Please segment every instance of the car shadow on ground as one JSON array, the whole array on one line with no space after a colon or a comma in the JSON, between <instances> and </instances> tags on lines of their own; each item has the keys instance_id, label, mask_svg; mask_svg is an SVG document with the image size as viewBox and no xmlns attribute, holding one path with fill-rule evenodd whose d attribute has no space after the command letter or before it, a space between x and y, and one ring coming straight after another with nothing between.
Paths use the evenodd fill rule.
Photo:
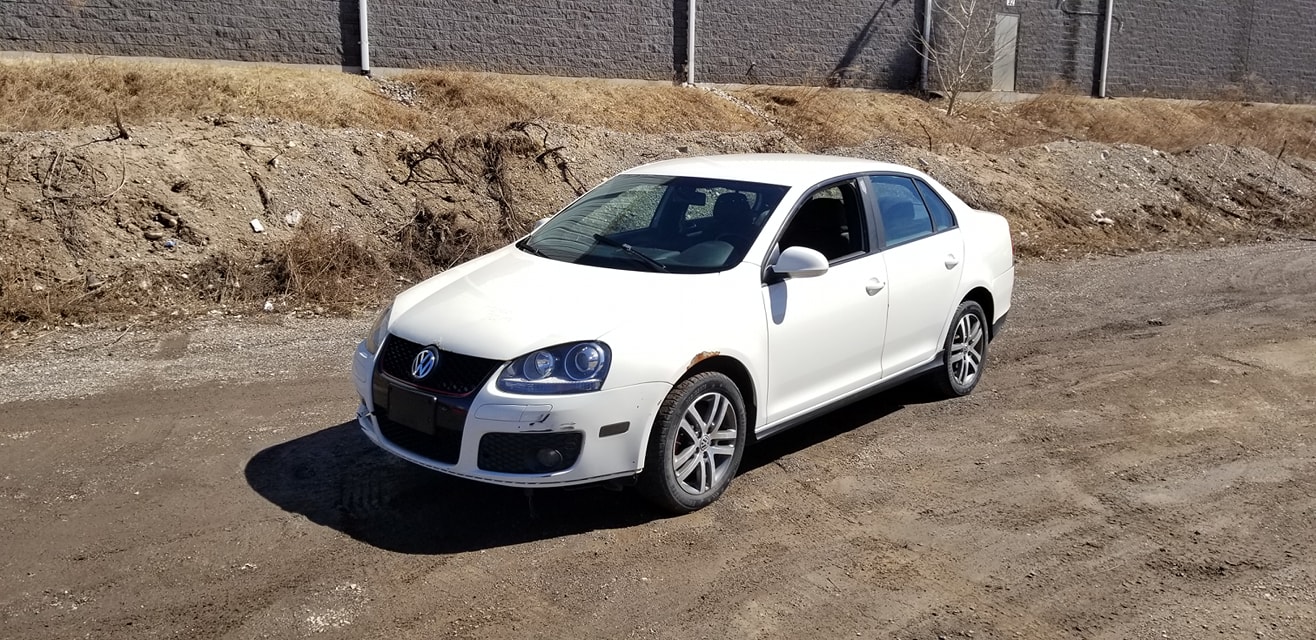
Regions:
<instances>
[{"instance_id":1,"label":"car shadow on ground","mask_svg":"<svg viewBox=\"0 0 1316 640\"><path fill-rule=\"evenodd\" d=\"M895 387L881 393L860 399L850 404L826 413L748 447L742 460L738 475L742 475L791 455L810 448L815 445L882 419L910 405L923 404L941 400L922 381L916 380Z\"/></svg>"},{"instance_id":2,"label":"car shadow on ground","mask_svg":"<svg viewBox=\"0 0 1316 640\"><path fill-rule=\"evenodd\" d=\"M261 450L246 464L245 475L250 486L263 497L286 511L302 514L315 523L342 531L358 540L386 550L416 554L446 554L491 548L599 530L633 526L662 517L663 513L648 506L632 493L593 487L570 489L539 489L530 494L521 489L499 487L453 477L408 463L379 449L364 436L354 420Z\"/></svg>"},{"instance_id":3,"label":"car shadow on ground","mask_svg":"<svg viewBox=\"0 0 1316 640\"><path fill-rule=\"evenodd\" d=\"M245 465L246 482L259 494L285 511L301 514L317 524L339 530L367 544L395 552L417 554L446 554L492 548L594 531L634 526L665 517L666 513L649 506L634 490L617 491L597 486L569 489L540 489L528 494L525 490L493 486L449 476L402 461L371 444L353 420L261 450ZM926 401L910 384L834 411L748 448L739 473L743 474L889 415L909 404ZM722 499L734 499L734 483L730 495Z\"/></svg>"}]
</instances>

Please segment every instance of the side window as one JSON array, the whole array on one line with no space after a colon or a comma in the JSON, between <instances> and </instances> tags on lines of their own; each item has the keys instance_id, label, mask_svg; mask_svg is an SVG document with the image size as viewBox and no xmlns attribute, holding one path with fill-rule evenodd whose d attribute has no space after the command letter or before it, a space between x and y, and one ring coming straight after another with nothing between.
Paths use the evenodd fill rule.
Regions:
<instances>
[{"instance_id":1,"label":"side window","mask_svg":"<svg viewBox=\"0 0 1316 640\"><path fill-rule=\"evenodd\" d=\"M902 176L881 175L869 177L878 203L887 246L893 246L909 242L933 234L934 230L931 215L912 179Z\"/></svg>"},{"instance_id":2,"label":"side window","mask_svg":"<svg viewBox=\"0 0 1316 640\"><path fill-rule=\"evenodd\" d=\"M930 211L936 231L939 232L956 226L956 222L950 209L935 191L924 182L915 179L915 183L924 202Z\"/></svg>"},{"instance_id":3,"label":"side window","mask_svg":"<svg viewBox=\"0 0 1316 640\"><path fill-rule=\"evenodd\" d=\"M856 253L862 253L868 250L866 229L858 185L853 179L825 187L814 192L804 200L782 234L780 245L782 249L794 246L803 246L817 250L831 262Z\"/></svg>"}]
</instances>

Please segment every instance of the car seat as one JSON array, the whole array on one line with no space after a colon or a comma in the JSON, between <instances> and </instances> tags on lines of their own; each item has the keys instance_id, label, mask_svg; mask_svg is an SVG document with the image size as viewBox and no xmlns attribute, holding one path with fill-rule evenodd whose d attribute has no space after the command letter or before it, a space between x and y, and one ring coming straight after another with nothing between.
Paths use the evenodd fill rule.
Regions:
<instances>
[{"instance_id":1,"label":"car seat","mask_svg":"<svg viewBox=\"0 0 1316 640\"><path fill-rule=\"evenodd\" d=\"M741 192L732 191L721 194L716 200L712 213L713 223L712 228L714 235L729 235L743 237L749 236L752 232L754 224L754 217L747 196Z\"/></svg>"},{"instance_id":2,"label":"car seat","mask_svg":"<svg viewBox=\"0 0 1316 640\"><path fill-rule=\"evenodd\" d=\"M831 261L852 252L851 242L844 235L847 229L845 206L839 198L818 198L809 201L804 204L790 223L782 237L781 242L782 247L803 246L817 250Z\"/></svg>"}]
</instances>

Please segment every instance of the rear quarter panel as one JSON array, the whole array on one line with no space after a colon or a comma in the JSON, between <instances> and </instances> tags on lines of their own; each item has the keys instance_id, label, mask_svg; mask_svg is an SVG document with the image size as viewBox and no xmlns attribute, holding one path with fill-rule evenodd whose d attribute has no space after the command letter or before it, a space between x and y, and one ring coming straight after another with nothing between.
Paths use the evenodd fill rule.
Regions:
<instances>
[{"instance_id":1,"label":"rear quarter panel","mask_svg":"<svg viewBox=\"0 0 1316 640\"><path fill-rule=\"evenodd\" d=\"M997 321L1009 311L1012 297L1014 263L1009 225L1007 220L998 214L972 209L959 212L959 223L963 232L965 251L965 274L961 284L964 295L976 287L983 287L991 292L993 300L992 322Z\"/></svg>"}]
</instances>

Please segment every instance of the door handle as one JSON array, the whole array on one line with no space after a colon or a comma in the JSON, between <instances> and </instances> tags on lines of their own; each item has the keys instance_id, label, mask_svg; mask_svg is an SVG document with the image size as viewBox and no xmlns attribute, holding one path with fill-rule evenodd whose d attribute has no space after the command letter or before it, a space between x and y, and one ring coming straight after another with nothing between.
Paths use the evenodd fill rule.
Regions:
<instances>
[{"instance_id":1,"label":"door handle","mask_svg":"<svg viewBox=\"0 0 1316 640\"><path fill-rule=\"evenodd\" d=\"M877 278L871 278L866 285L866 291L870 296L875 295L880 292L885 288L885 283Z\"/></svg>"},{"instance_id":2,"label":"door handle","mask_svg":"<svg viewBox=\"0 0 1316 640\"><path fill-rule=\"evenodd\" d=\"M955 254L948 254L946 259L944 263L946 269L950 270L955 268L960 262Z\"/></svg>"}]
</instances>

